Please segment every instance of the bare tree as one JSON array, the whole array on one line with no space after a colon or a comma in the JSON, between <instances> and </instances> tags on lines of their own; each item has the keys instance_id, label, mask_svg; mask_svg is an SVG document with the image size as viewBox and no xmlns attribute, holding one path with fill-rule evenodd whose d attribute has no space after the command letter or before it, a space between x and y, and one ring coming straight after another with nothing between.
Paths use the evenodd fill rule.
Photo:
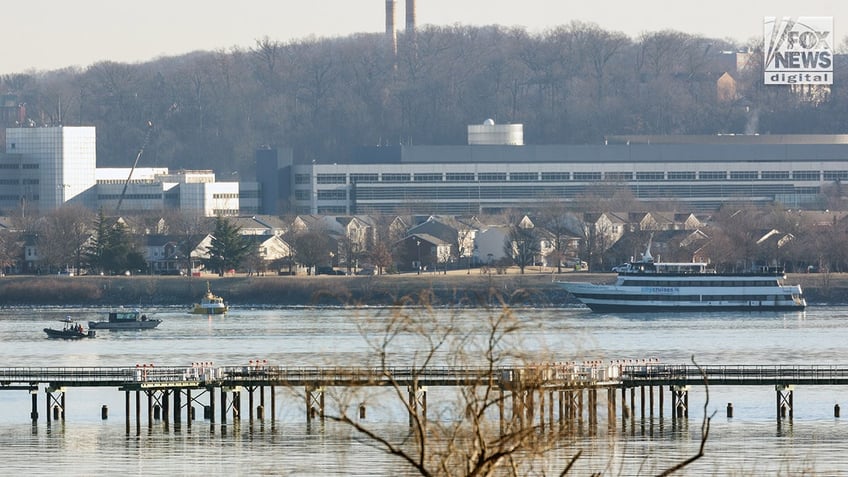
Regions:
<instances>
[{"instance_id":1,"label":"bare tree","mask_svg":"<svg viewBox=\"0 0 848 477\"><path fill-rule=\"evenodd\" d=\"M540 244L535 229L531 227L516 226L511 227L504 244L504 251L505 255L511 258L514 263L518 266L521 274L525 274L525 268L529 266L533 265L540 252Z\"/></svg>"},{"instance_id":2,"label":"bare tree","mask_svg":"<svg viewBox=\"0 0 848 477\"><path fill-rule=\"evenodd\" d=\"M19 234L4 229L0 231L0 272L5 273L9 273L18 268L18 264L23 260L23 251L22 242Z\"/></svg>"},{"instance_id":3,"label":"bare tree","mask_svg":"<svg viewBox=\"0 0 848 477\"><path fill-rule=\"evenodd\" d=\"M67 205L48 214L39 231L37 241L39 256L44 264L52 268L59 268L71 266L78 271L82 266L84 244L91 234L93 215L91 211L81 206Z\"/></svg>"},{"instance_id":4,"label":"bare tree","mask_svg":"<svg viewBox=\"0 0 848 477\"><path fill-rule=\"evenodd\" d=\"M294 235L293 240L294 255L295 261L306 268L311 269L319 265L330 262L330 254L332 250L331 242L325 230L309 230Z\"/></svg>"},{"instance_id":5,"label":"bare tree","mask_svg":"<svg viewBox=\"0 0 848 477\"><path fill-rule=\"evenodd\" d=\"M471 324L456 310L434 309L429 291L424 291L419 297L402 297L386 316L366 316L357 322L362 336L367 345L367 371L354 369L348 372L366 372L374 378L362 386L337 389L330 396L330 406L324 407L324 418L352 429L361 441L395 458L403 473L413 472L423 476L504 476L544 475L549 471L552 449L566 450L567 456L561 460L557 475L566 475L584 452L578 440L577 427L544 424L545 416L533 417L533 396L540 396L558 373L568 373L568 368L550 362L548 353L525 342L524 323L495 291L477 299L482 303L495 303L485 308L485 317ZM408 431L386 433L366 420L364 415L367 408L387 410L386 399L390 399L408 418ZM426 381L445 367L465 370L465 381L456 386L456 391L440 393L425 388ZM710 420L707 414L708 393L698 453L670 466L660 475L668 475L683 468L704 456ZM441 397L428 405L427 392Z\"/></svg>"}]
</instances>

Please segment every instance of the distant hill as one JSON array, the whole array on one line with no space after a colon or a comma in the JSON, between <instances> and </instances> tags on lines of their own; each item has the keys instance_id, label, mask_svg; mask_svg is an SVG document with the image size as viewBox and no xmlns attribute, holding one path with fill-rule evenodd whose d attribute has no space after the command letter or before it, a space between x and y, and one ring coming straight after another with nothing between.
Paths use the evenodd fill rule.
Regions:
<instances>
[{"instance_id":1,"label":"distant hill","mask_svg":"<svg viewBox=\"0 0 848 477\"><path fill-rule=\"evenodd\" d=\"M265 38L248 50L205 51L136 64L102 62L82 70L72 68L35 74L5 75L0 83L3 117L9 127L24 118L24 124L96 125L99 166L129 167L144 138L148 119L155 123L155 132L140 165L213 170L224 176L238 170L244 180L252 177L254 151L260 144L294 148L298 160L341 162L359 145L465 144L467 126L491 118L500 123L524 123L526 144L602 143L607 135L753 133L842 133L847 113L845 89L792 91L787 87L762 87L761 52L736 53L745 46L673 31L649 32L635 39L591 24L571 23L535 36L520 28L453 26L419 28L414 40L401 34L397 56L393 56L384 34L366 34L282 43Z\"/></svg>"}]
</instances>

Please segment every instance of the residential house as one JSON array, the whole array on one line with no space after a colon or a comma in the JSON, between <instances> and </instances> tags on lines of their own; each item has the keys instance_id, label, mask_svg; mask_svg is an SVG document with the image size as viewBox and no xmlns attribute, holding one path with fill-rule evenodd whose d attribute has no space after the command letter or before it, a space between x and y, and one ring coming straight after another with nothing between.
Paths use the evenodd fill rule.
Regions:
<instances>
[{"instance_id":1,"label":"residential house","mask_svg":"<svg viewBox=\"0 0 848 477\"><path fill-rule=\"evenodd\" d=\"M423 271L441 271L446 269L451 257L451 244L438 237L425 233L415 233L409 235L396 244L395 248L400 251L401 261L396 264L398 270L407 271L417 270L419 273Z\"/></svg>"},{"instance_id":2,"label":"residential house","mask_svg":"<svg viewBox=\"0 0 848 477\"><path fill-rule=\"evenodd\" d=\"M495 265L506 257L505 244L509 236L510 230L510 226L500 225L490 225L480 229L475 238L475 256L478 263L489 266Z\"/></svg>"}]
</instances>

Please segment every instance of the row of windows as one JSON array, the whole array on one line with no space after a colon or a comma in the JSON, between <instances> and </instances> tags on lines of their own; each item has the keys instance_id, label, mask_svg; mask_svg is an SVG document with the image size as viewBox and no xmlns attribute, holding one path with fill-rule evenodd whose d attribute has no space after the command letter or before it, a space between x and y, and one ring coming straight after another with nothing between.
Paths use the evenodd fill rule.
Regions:
<instances>
[{"instance_id":1,"label":"row of windows","mask_svg":"<svg viewBox=\"0 0 848 477\"><path fill-rule=\"evenodd\" d=\"M14 194L7 194L3 195L0 195L0 201L23 201L24 197ZM29 201L39 201L39 196L37 193L26 198Z\"/></svg>"},{"instance_id":2,"label":"row of windows","mask_svg":"<svg viewBox=\"0 0 848 477\"><path fill-rule=\"evenodd\" d=\"M123 196L125 200L162 200L162 194L160 193L158 194L127 194ZM98 200L119 200L122 194L98 194Z\"/></svg>"},{"instance_id":3,"label":"row of windows","mask_svg":"<svg viewBox=\"0 0 848 477\"><path fill-rule=\"evenodd\" d=\"M628 295L625 300L632 301L658 301L681 302L692 302L719 301L740 303L751 302L772 302L779 299L791 301L793 296L789 295L782 296L776 295ZM608 300L611 296L600 294L580 294L580 298L591 298L604 300Z\"/></svg>"},{"instance_id":4,"label":"row of windows","mask_svg":"<svg viewBox=\"0 0 848 477\"><path fill-rule=\"evenodd\" d=\"M765 287L778 285L777 279L769 279L767 280L757 280L747 281L735 280L721 281L717 280L705 281L697 281L697 286L702 287ZM624 279L623 285L628 286L651 287L689 287L693 286L693 281L667 280L650 280Z\"/></svg>"},{"instance_id":5,"label":"row of windows","mask_svg":"<svg viewBox=\"0 0 848 477\"><path fill-rule=\"evenodd\" d=\"M347 191L343 189L334 189L332 190L319 190L317 196L318 200L347 200Z\"/></svg>"},{"instance_id":6,"label":"row of windows","mask_svg":"<svg viewBox=\"0 0 848 477\"><path fill-rule=\"evenodd\" d=\"M347 212L345 206L321 206L317 208L317 213L320 214L332 215L337 214L346 214Z\"/></svg>"},{"instance_id":7,"label":"row of windows","mask_svg":"<svg viewBox=\"0 0 848 477\"><path fill-rule=\"evenodd\" d=\"M383 182L519 182L602 181L626 182L639 181L722 181L729 180L746 181L769 180L798 180L821 181L823 176L825 181L848 180L848 171L744 171L671 171L667 172L659 171L634 172L626 171L612 171L606 172L592 171L590 172L498 172L434 173L350 173L350 183L357 184ZM334 184L348 184L348 176L343 173L322 173L317 175L316 182L321 185ZM295 185L310 184L310 174L295 174Z\"/></svg>"},{"instance_id":8,"label":"row of windows","mask_svg":"<svg viewBox=\"0 0 848 477\"><path fill-rule=\"evenodd\" d=\"M216 193L214 194L213 195L213 199L238 199L240 194L236 193Z\"/></svg>"},{"instance_id":9,"label":"row of windows","mask_svg":"<svg viewBox=\"0 0 848 477\"><path fill-rule=\"evenodd\" d=\"M213 209L213 215L230 216L238 215L240 210L236 209Z\"/></svg>"},{"instance_id":10,"label":"row of windows","mask_svg":"<svg viewBox=\"0 0 848 477\"><path fill-rule=\"evenodd\" d=\"M431 186L407 187L399 186L377 187L357 187L357 201L402 199L411 200L478 200L501 199L532 199L543 197L577 198L585 195L594 189L592 185L561 186L547 185L482 186L473 185L452 187L446 186ZM794 187L790 184L737 184L725 182L716 182L710 185L631 185L629 188L637 198L646 199L676 197L680 198L735 197L767 197L801 195L816 195L820 193L820 187ZM301 200L309 200L306 193Z\"/></svg>"}]
</instances>

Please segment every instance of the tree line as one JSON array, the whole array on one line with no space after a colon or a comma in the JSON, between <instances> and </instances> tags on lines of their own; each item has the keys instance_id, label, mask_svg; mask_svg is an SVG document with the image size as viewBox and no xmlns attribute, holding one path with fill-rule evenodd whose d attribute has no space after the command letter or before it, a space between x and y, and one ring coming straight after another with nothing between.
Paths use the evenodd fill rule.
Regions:
<instances>
[{"instance_id":1,"label":"tree line","mask_svg":"<svg viewBox=\"0 0 848 477\"><path fill-rule=\"evenodd\" d=\"M271 260L261 252L259 242L249 240L231 219L224 217L208 218L174 212L126 217L134 224L131 229L125 221L70 204L30 221L21 216L12 217L8 228L0 229L0 265L5 273L53 273L69 269L108 274L153 273L144 250L146 235L166 235L175 245L168 259L185 272L199 267L220 275L230 270L260 273L271 270L293 274L299 269L313 271L319 266L340 267L350 274L366 263L376 273L413 270L412 263L439 271L483 265L496 267L500 271L515 265L521 274L544 261L559 272L585 262L590 271L604 272L621 263L640 256L649 242L654 241L653 254L667 261L709 260L718 270L741 271L757 266L780 266L791 272L848 272L848 251L843 245L848 239L848 213L787 210L778 206L767 208L727 206L709 216L702 216L703 225L695 230L672 230L634 223L626 224L627 231L621 235L598 221L598 213L581 213L579 205L554 202L533 212L531 225L523 224L523 212L473 218L475 223L485 226L505 226L503 258L494 263L471 260L470 239L474 225L443 217L457 233L450 240L450 253L422 252L404 244L409 232L391 226L395 215L369 215L371 232L364 241L332 233L318 224L305 229L293 228L293 216L283 220L290 226L279 235L288 253ZM200 244L209 235L208 245ZM635 201L631 207L645 206Z\"/></svg>"},{"instance_id":2,"label":"tree line","mask_svg":"<svg viewBox=\"0 0 848 477\"><path fill-rule=\"evenodd\" d=\"M492 117L498 123L525 123L525 141L534 144L601 143L608 134L842 133L848 112L845 82L835 82L826 94L813 100L786 87L762 86L762 42L745 44L669 30L644 33L635 38L577 21L536 34L501 26L426 26L413 36L401 34L395 57L384 34L358 34L345 37L278 41L268 37L257 39L253 47L203 51L136 64L102 61L88 67L2 75L2 92L13 95L26 111L26 125L96 125L98 162L101 167L130 166L152 120L157 127L143 159L147 164L175 168L211 168L225 175L235 171L251 173L253 153L260 144L294 148L299 159L322 161L342 161L357 146L408 144L464 144L466 127ZM735 73L737 95L729 101L718 98L715 80L736 66L727 59L740 49L752 53L747 68Z\"/></svg>"}]
</instances>

